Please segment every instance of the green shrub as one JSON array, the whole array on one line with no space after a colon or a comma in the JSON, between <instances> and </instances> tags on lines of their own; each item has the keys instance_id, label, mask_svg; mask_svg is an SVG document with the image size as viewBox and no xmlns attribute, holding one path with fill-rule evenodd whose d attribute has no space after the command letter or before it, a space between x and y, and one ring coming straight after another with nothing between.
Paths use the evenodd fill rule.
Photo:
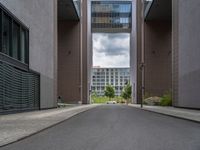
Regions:
<instances>
[{"instance_id":1,"label":"green shrub","mask_svg":"<svg viewBox=\"0 0 200 150\"><path fill-rule=\"evenodd\" d=\"M166 95L165 93L161 99L160 105L163 106L172 106L172 97L171 92L167 92Z\"/></svg>"}]
</instances>

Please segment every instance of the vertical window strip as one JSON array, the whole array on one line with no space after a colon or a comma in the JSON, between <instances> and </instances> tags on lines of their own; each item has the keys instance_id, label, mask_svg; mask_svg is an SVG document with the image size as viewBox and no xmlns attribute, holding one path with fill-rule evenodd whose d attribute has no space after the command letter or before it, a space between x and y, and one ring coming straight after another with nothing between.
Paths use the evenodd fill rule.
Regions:
<instances>
[{"instance_id":1,"label":"vertical window strip","mask_svg":"<svg viewBox=\"0 0 200 150\"><path fill-rule=\"evenodd\" d=\"M28 64L29 60L28 61L29 57L29 48L28 44L29 44L28 30L17 20L13 16L9 14L9 12L4 11L4 9L0 7L0 29L1 27L0 36L0 52L5 54L15 59L24 63ZM23 34L22 32L23 30Z\"/></svg>"}]
</instances>

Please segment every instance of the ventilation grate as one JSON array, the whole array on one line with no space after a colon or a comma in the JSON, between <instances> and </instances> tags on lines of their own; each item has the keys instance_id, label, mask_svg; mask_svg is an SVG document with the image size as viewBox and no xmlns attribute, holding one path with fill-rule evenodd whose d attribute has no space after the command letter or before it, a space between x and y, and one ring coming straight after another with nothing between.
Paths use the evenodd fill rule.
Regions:
<instances>
[{"instance_id":1,"label":"ventilation grate","mask_svg":"<svg viewBox=\"0 0 200 150\"><path fill-rule=\"evenodd\" d=\"M40 89L39 91L40 85L40 75L30 71L28 72L23 71L7 64L0 61L0 113L16 111L21 111L28 110L39 109L40 93L39 95Z\"/></svg>"}]
</instances>

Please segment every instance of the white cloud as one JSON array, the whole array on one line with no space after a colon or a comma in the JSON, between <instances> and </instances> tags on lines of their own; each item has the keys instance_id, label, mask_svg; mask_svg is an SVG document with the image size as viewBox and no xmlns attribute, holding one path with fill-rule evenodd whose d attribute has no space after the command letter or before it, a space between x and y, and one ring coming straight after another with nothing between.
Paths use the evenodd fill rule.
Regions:
<instances>
[{"instance_id":1,"label":"white cloud","mask_svg":"<svg viewBox=\"0 0 200 150\"><path fill-rule=\"evenodd\" d=\"M115 34L108 34L103 33L99 34L93 34L93 66L110 67L128 67L130 66L129 62L130 60L129 56L130 42L130 35L125 33Z\"/></svg>"}]
</instances>

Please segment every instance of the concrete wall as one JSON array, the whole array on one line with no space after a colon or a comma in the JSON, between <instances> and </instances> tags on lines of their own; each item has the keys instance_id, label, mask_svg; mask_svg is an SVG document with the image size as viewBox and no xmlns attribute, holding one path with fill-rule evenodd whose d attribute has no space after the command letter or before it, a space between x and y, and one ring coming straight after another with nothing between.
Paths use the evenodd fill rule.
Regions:
<instances>
[{"instance_id":1,"label":"concrete wall","mask_svg":"<svg viewBox=\"0 0 200 150\"><path fill-rule=\"evenodd\" d=\"M173 75L174 87L177 91L174 96L175 98L175 105L181 107L200 108L200 100L199 96L200 82L200 28L199 26L200 22L199 18L200 14L200 0L174 0L173 3L173 55L174 53L173 62L173 66L174 70ZM177 82L174 80L178 80Z\"/></svg>"},{"instance_id":2,"label":"concrete wall","mask_svg":"<svg viewBox=\"0 0 200 150\"><path fill-rule=\"evenodd\" d=\"M139 67L141 60L141 15L138 14L141 14L141 1L139 0L133 0L132 3L132 31L130 35L130 75L131 83L133 88L132 89L132 102L135 103L140 103L142 98L141 89L141 72L139 68Z\"/></svg>"},{"instance_id":3,"label":"concrete wall","mask_svg":"<svg viewBox=\"0 0 200 150\"><path fill-rule=\"evenodd\" d=\"M171 91L172 85L171 86L172 80L172 69L171 64L172 66L171 43L171 22L165 21L146 21L145 24L145 94L149 96L162 96L165 92L170 91Z\"/></svg>"},{"instance_id":4,"label":"concrete wall","mask_svg":"<svg viewBox=\"0 0 200 150\"><path fill-rule=\"evenodd\" d=\"M41 108L50 108L56 106L56 78L56 61L57 53L56 44L57 38L56 33L57 35L56 29L57 9L56 11L57 1L55 0L0 0L0 4L1 3L10 11L22 22L29 28L29 45L30 69L39 72L41 76L41 92L40 90L41 98L41 105L40 103Z\"/></svg>"},{"instance_id":5,"label":"concrete wall","mask_svg":"<svg viewBox=\"0 0 200 150\"><path fill-rule=\"evenodd\" d=\"M81 38L82 36L81 45L81 61L82 79L81 77L82 85L82 102L83 104L87 104L90 103L90 92L89 92L91 84L91 77L92 59L92 37L90 23L91 22L90 19L90 0L85 0L83 1L82 2L82 12L81 25L82 23L81 32Z\"/></svg>"},{"instance_id":6,"label":"concrete wall","mask_svg":"<svg viewBox=\"0 0 200 150\"><path fill-rule=\"evenodd\" d=\"M80 57L81 53L80 38L80 22L78 21L59 21L58 24L58 95L61 96L63 102L68 103L79 103L77 102L81 100L81 78L80 80L81 72L80 68L81 62Z\"/></svg>"}]
</instances>

